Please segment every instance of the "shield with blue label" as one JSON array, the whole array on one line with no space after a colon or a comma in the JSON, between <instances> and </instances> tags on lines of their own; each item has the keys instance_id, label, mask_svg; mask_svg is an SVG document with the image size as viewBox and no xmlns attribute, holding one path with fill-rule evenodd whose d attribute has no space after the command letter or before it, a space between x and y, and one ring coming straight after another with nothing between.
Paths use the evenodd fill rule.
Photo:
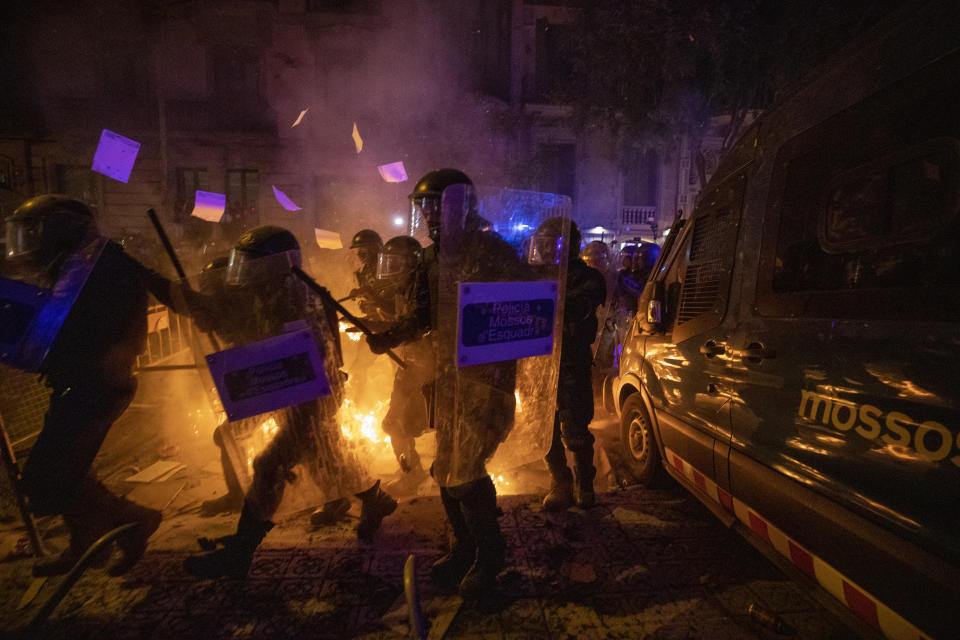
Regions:
<instances>
[{"instance_id":1,"label":"shield with blue label","mask_svg":"<svg viewBox=\"0 0 960 640\"><path fill-rule=\"evenodd\" d=\"M544 456L551 445L557 388L567 255L569 219L559 215L561 208L527 207L523 223L514 211L482 206L471 185L450 185L443 193L441 203L442 224L439 241L433 251L436 275L433 332L437 362L433 409L438 448L432 471L440 486L456 486L490 474L497 478ZM561 219L549 260L531 260L531 249L537 229L549 218Z\"/></svg>"},{"instance_id":2,"label":"shield with blue label","mask_svg":"<svg viewBox=\"0 0 960 640\"><path fill-rule=\"evenodd\" d=\"M336 320L290 271L291 266L299 264L299 251L289 251L266 256L234 256L226 266L204 269L200 274L179 281L174 289L175 310L193 319L192 344L196 361L207 365L200 368L201 380L214 407L221 416L220 439L242 486L246 489L252 479L254 459L284 430L294 435L288 439L300 448L323 443L336 448L338 430L335 419L343 396L340 354ZM332 469L331 456L341 460L338 452L322 461Z\"/></svg>"}]
</instances>

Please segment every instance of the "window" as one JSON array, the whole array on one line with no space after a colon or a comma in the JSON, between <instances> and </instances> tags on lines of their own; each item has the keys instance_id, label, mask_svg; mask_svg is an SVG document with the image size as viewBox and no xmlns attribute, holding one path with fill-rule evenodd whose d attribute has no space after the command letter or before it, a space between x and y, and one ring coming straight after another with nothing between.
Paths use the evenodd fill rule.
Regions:
<instances>
[{"instance_id":1,"label":"window","mask_svg":"<svg viewBox=\"0 0 960 640\"><path fill-rule=\"evenodd\" d=\"M689 248L687 254L687 265L682 277L676 320L678 325L674 332L674 341L679 342L687 337L711 328L719 324L725 314L736 248L736 243L745 188L745 174L739 174L726 180L704 197L692 216Z\"/></svg>"},{"instance_id":2,"label":"window","mask_svg":"<svg viewBox=\"0 0 960 640\"><path fill-rule=\"evenodd\" d=\"M573 69L571 25L565 24L550 24L545 17L537 20L536 27L536 57L535 100L539 103L551 103L555 98L555 94L565 80L570 77Z\"/></svg>"},{"instance_id":3,"label":"window","mask_svg":"<svg viewBox=\"0 0 960 640\"><path fill-rule=\"evenodd\" d=\"M826 120L788 142L779 153L774 169L770 217L764 231L757 304L762 315L883 318L905 315L944 319L955 313L956 288L960 285L960 243L957 214L960 207L960 124L952 110L960 96L960 89L951 76L949 61L931 67Z\"/></svg>"},{"instance_id":4,"label":"window","mask_svg":"<svg viewBox=\"0 0 960 640\"><path fill-rule=\"evenodd\" d=\"M489 1L477 3L476 9L477 15L474 28L471 34L471 59L477 74L476 80L480 91L509 102L510 98L510 54L512 29L511 25L512 9L510 0Z\"/></svg>"},{"instance_id":5,"label":"window","mask_svg":"<svg viewBox=\"0 0 960 640\"><path fill-rule=\"evenodd\" d=\"M209 191L207 173L206 169L188 168L177 168L176 173L176 192L174 208L174 220L181 223L188 218L193 210L195 202L195 194L197 190Z\"/></svg>"},{"instance_id":6,"label":"window","mask_svg":"<svg viewBox=\"0 0 960 640\"><path fill-rule=\"evenodd\" d=\"M576 174L576 149L574 144L542 144L539 149L538 160L540 171L539 190L558 195L575 196Z\"/></svg>"},{"instance_id":7,"label":"window","mask_svg":"<svg viewBox=\"0 0 960 640\"><path fill-rule=\"evenodd\" d=\"M226 185L226 207L222 224L231 240L235 239L247 229L257 226L259 222L258 206L259 186L259 174L257 170L241 169L227 170Z\"/></svg>"},{"instance_id":8,"label":"window","mask_svg":"<svg viewBox=\"0 0 960 640\"><path fill-rule=\"evenodd\" d=\"M213 57L213 73L216 110L220 128L249 131L275 128L276 124L261 93L261 60L257 51L247 48L222 48L215 50Z\"/></svg>"},{"instance_id":9,"label":"window","mask_svg":"<svg viewBox=\"0 0 960 640\"><path fill-rule=\"evenodd\" d=\"M627 154L623 171L623 198L622 205L627 206L656 206L658 199L659 177L659 161L658 154L652 150L644 150L631 149Z\"/></svg>"}]
</instances>

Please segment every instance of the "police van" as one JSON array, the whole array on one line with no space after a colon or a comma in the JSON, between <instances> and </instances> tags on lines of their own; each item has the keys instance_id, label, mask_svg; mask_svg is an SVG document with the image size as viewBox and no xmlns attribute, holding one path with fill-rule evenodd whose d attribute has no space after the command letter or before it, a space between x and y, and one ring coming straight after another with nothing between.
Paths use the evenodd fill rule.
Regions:
<instances>
[{"instance_id":1,"label":"police van","mask_svg":"<svg viewBox=\"0 0 960 640\"><path fill-rule=\"evenodd\" d=\"M625 340L611 399L621 419L621 438L638 480L648 483L665 470L731 526L829 593L874 628L890 638L960 638L960 47L960 4L954 0L904 11L875 27L753 124L724 158L688 219L675 225L639 302L639 311Z\"/></svg>"}]
</instances>

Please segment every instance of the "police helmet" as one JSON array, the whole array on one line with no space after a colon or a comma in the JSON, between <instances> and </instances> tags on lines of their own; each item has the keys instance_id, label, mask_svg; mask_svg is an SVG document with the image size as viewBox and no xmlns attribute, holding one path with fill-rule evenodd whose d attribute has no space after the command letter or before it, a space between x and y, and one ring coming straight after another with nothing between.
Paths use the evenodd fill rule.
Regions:
<instances>
[{"instance_id":1,"label":"police helmet","mask_svg":"<svg viewBox=\"0 0 960 640\"><path fill-rule=\"evenodd\" d=\"M411 219L416 224L420 221L425 221L428 227L430 238L436 242L439 238L442 222L441 211L441 200L444 190L451 185L459 184L468 185L469 189L468 215L475 214L476 206L476 200L471 179L460 170L449 168L443 168L426 173L416 184L409 197L411 204Z\"/></svg>"},{"instance_id":2,"label":"police helmet","mask_svg":"<svg viewBox=\"0 0 960 640\"><path fill-rule=\"evenodd\" d=\"M6 258L12 262L23 262L42 264L50 261L60 254L71 250L76 246L85 232L94 227L93 217L89 208L81 202L61 195L48 194L31 198L18 207L6 221Z\"/></svg>"},{"instance_id":3,"label":"police helmet","mask_svg":"<svg viewBox=\"0 0 960 640\"><path fill-rule=\"evenodd\" d=\"M598 270L603 271L608 270L610 257L607 245L601 241L592 241L586 245L582 253L582 258L587 265Z\"/></svg>"},{"instance_id":4,"label":"police helmet","mask_svg":"<svg viewBox=\"0 0 960 640\"><path fill-rule=\"evenodd\" d=\"M372 229L362 229L354 234L350 245L350 249L355 249L367 246L375 246L378 251L383 245L380 235Z\"/></svg>"},{"instance_id":5,"label":"police helmet","mask_svg":"<svg viewBox=\"0 0 960 640\"><path fill-rule=\"evenodd\" d=\"M295 237L289 230L274 226L261 226L248 231L243 234L230 254L225 279L227 284L240 285L285 277L290 265L300 267L302 263L299 244Z\"/></svg>"},{"instance_id":6,"label":"police helmet","mask_svg":"<svg viewBox=\"0 0 960 640\"><path fill-rule=\"evenodd\" d=\"M399 279L414 272L418 265L422 246L416 239L410 236L397 236L387 241L379 253L377 273L377 279Z\"/></svg>"},{"instance_id":7,"label":"police helmet","mask_svg":"<svg viewBox=\"0 0 960 640\"><path fill-rule=\"evenodd\" d=\"M567 259L571 260L579 256L581 235L578 227L574 221L561 217L552 217L541 223L535 232L529 246L528 260L529 264L559 264L566 245L567 249ZM569 234L563 233L568 224Z\"/></svg>"}]
</instances>

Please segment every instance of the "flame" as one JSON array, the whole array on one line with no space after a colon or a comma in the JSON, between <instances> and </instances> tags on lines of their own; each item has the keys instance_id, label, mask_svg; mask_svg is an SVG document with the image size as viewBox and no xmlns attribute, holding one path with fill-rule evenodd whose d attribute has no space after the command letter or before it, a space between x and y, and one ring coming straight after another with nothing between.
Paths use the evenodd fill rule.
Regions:
<instances>
[{"instance_id":1,"label":"flame","mask_svg":"<svg viewBox=\"0 0 960 640\"><path fill-rule=\"evenodd\" d=\"M341 334L345 334L348 339L352 341L356 342L360 341L362 336L360 332L354 331L347 331L353 326L345 322L341 321L339 323L339 330Z\"/></svg>"},{"instance_id":2,"label":"flame","mask_svg":"<svg viewBox=\"0 0 960 640\"><path fill-rule=\"evenodd\" d=\"M279 428L279 426L275 418L271 417L259 425L264 436L269 438L275 435Z\"/></svg>"},{"instance_id":3,"label":"flame","mask_svg":"<svg viewBox=\"0 0 960 640\"><path fill-rule=\"evenodd\" d=\"M382 430L380 426L389 406L389 402L382 400L376 401L371 408L366 406L360 407L358 403L348 397L344 402L340 412L340 427L343 437L351 441L358 441L364 439L370 443L390 449L390 438Z\"/></svg>"},{"instance_id":4,"label":"flame","mask_svg":"<svg viewBox=\"0 0 960 640\"><path fill-rule=\"evenodd\" d=\"M522 413L523 409L522 402L520 396L519 389L515 389L516 411L516 413Z\"/></svg>"},{"instance_id":5,"label":"flame","mask_svg":"<svg viewBox=\"0 0 960 640\"><path fill-rule=\"evenodd\" d=\"M509 480L505 480L502 474L490 474L490 477L493 482L496 489L498 493L503 492L508 488L511 484Z\"/></svg>"}]
</instances>

